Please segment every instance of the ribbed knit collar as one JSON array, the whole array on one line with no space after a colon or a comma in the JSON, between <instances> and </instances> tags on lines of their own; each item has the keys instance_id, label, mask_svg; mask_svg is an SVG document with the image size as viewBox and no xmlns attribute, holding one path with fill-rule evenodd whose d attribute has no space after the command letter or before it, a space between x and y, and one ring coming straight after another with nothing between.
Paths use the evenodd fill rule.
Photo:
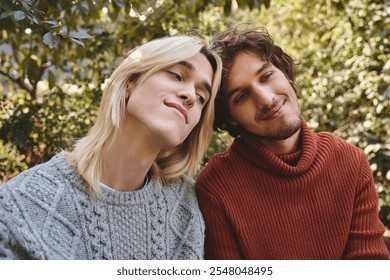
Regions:
<instances>
[{"instance_id":1,"label":"ribbed knit collar","mask_svg":"<svg viewBox=\"0 0 390 280\"><path fill-rule=\"evenodd\" d=\"M256 135L245 131L240 138L236 138L232 146L232 150L236 150L246 158L251 163L259 167L277 175L290 176L298 175L303 173L312 165L317 153L317 146L315 134L309 129L305 121L302 118L301 135L301 149L291 154L279 156L275 154L265 146L261 142Z\"/></svg>"}]
</instances>

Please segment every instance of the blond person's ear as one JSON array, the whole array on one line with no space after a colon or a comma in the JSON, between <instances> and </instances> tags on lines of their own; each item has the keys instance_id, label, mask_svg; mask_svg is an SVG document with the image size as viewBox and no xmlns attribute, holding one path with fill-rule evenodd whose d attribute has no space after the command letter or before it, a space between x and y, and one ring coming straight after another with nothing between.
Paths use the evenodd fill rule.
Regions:
<instances>
[{"instance_id":1,"label":"blond person's ear","mask_svg":"<svg viewBox=\"0 0 390 280\"><path fill-rule=\"evenodd\" d=\"M132 91L134 87L134 84L132 82L128 82L126 86L126 90L125 99L126 105L130 97Z\"/></svg>"}]
</instances>

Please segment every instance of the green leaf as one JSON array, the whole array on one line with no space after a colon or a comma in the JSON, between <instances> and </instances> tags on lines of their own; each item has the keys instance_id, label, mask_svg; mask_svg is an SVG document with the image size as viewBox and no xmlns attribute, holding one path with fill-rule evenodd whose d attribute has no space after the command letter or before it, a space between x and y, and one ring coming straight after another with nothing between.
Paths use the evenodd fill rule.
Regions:
<instances>
[{"instance_id":1,"label":"green leaf","mask_svg":"<svg viewBox=\"0 0 390 280\"><path fill-rule=\"evenodd\" d=\"M25 0L20 2L22 2L23 9L24 8L26 10L30 10L32 8L33 2L32 0Z\"/></svg>"},{"instance_id":2,"label":"green leaf","mask_svg":"<svg viewBox=\"0 0 390 280\"><path fill-rule=\"evenodd\" d=\"M84 43L80 40L72 37L69 37L71 40L78 44L83 46L84 47L85 47Z\"/></svg>"},{"instance_id":3,"label":"green leaf","mask_svg":"<svg viewBox=\"0 0 390 280\"><path fill-rule=\"evenodd\" d=\"M18 21L20 21L26 18L26 14L22 11L15 11L13 14L15 19Z\"/></svg>"},{"instance_id":4,"label":"green leaf","mask_svg":"<svg viewBox=\"0 0 390 280\"><path fill-rule=\"evenodd\" d=\"M94 38L90 35L84 32L80 31L76 32L71 32L69 33L69 37L76 39L90 39Z\"/></svg>"},{"instance_id":5,"label":"green leaf","mask_svg":"<svg viewBox=\"0 0 390 280\"><path fill-rule=\"evenodd\" d=\"M40 22L34 15L27 15L29 14L26 15L31 22L37 25L39 25L39 21Z\"/></svg>"},{"instance_id":6,"label":"green leaf","mask_svg":"<svg viewBox=\"0 0 390 280\"><path fill-rule=\"evenodd\" d=\"M52 34L51 32L47 32L43 37L43 42L51 49L57 47L60 41L60 37L57 35Z\"/></svg>"},{"instance_id":7,"label":"green leaf","mask_svg":"<svg viewBox=\"0 0 390 280\"><path fill-rule=\"evenodd\" d=\"M58 22L54 20L49 20L51 21L42 21L42 23L46 23L50 25L52 25L52 27L56 27L59 26L59 22Z\"/></svg>"},{"instance_id":8,"label":"green leaf","mask_svg":"<svg viewBox=\"0 0 390 280\"><path fill-rule=\"evenodd\" d=\"M6 11L8 12L4 12L0 14L0 19L3 19L10 16L14 15L14 11Z\"/></svg>"}]
</instances>

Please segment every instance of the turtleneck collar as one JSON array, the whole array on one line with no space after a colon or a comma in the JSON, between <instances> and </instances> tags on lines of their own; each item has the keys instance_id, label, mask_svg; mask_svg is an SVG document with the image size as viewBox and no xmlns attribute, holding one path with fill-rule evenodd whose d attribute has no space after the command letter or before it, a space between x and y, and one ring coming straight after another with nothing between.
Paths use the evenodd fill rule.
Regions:
<instances>
[{"instance_id":1,"label":"turtleneck collar","mask_svg":"<svg viewBox=\"0 0 390 280\"><path fill-rule=\"evenodd\" d=\"M283 155L276 155L271 150L264 146L257 136L249 132L244 132L241 137L236 138L232 146L232 149L237 149L241 155L254 165L266 170L277 175L290 176L298 175L305 172L310 167L314 160L317 152L317 145L314 134L308 127L305 121L302 118L301 134L300 138L301 144L299 150L291 154Z\"/></svg>"}]
</instances>

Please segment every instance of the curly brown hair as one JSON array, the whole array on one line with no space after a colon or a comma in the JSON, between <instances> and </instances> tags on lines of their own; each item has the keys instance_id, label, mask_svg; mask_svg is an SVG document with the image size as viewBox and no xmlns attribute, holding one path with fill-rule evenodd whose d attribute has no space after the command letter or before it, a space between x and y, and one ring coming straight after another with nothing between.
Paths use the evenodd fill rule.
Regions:
<instances>
[{"instance_id":1,"label":"curly brown hair","mask_svg":"<svg viewBox=\"0 0 390 280\"><path fill-rule=\"evenodd\" d=\"M242 52L248 52L260 55L266 60L270 62L284 73L295 89L293 82L295 80L296 68L295 64L292 58L282 50L279 46L275 45L273 39L265 28L257 30L252 29L240 30L236 28L234 29L230 29L216 34L211 43L211 48L219 54L222 60L223 66L221 85L215 100L215 113L214 130L226 130L233 137L240 135L240 126L230 124L231 117L227 105L227 101L224 93L227 77L236 56Z\"/></svg>"}]
</instances>

